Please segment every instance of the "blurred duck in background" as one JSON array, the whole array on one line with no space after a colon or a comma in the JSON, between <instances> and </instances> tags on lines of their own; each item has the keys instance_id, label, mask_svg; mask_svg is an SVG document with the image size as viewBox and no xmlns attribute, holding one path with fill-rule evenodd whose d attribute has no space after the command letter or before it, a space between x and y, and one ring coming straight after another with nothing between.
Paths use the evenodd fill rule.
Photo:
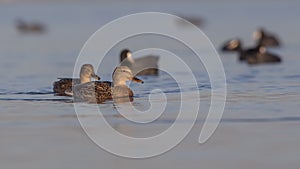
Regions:
<instances>
[{"instance_id":1,"label":"blurred duck in background","mask_svg":"<svg viewBox=\"0 0 300 169\"><path fill-rule=\"evenodd\" d=\"M275 35L266 31L265 29L261 28L257 29L253 34L253 37L257 43L258 44L259 44L263 46L270 47L277 47L281 45L279 38Z\"/></svg>"},{"instance_id":2,"label":"blurred duck in background","mask_svg":"<svg viewBox=\"0 0 300 169\"><path fill-rule=\"evenodd\" d=\"M272 63L279 63L281 62L281 58L278 55L271 53L267 51L266 47L262 46L260 46L257 53L246 58L248 64L255 64Z\"/></svg>"},{"instance_id":3,"label":"blurred duck in background","mask_svg":"<svg viewBox=\"0 0 300 169\"><path fill-rule=\"evenodd\" d=\"M243 49L242 43L240 39L236 38L237 39L232 39L224 43L224 44L221 49L223 51L234 51L239 53L239 61L245 61L247 57L251 56L259 51L259 45L255 47L246 49Z\"/></svg>"},{"instance_id":4,"label":"blurred duck in background","mask_svg":"<svg viewBox=\"0 0 300 169\"><path fill-rule=\"evenodd\" d=\"M135 59L132 58L132 54L130 50L126 49L124 49L120 54L120 60L121 66L128 66L131 70L134 75L153 75L155 76L159 74L158 63L159 58L160 57L151 55Z\"/></svg>"},{"instance_id":5,"label":"blurred duck in background","mask_svg":"<svg viewBox=\"0 0 300 169\"><path fill-rule=\"evenodd\" d=\"M187 21L199 27L203 27L204 23L204 19L200 17L195 16L191 16L177 15L177 16L183 19L179 19L180 18L176 19L176 23L179 25L183 26L188 25L187 22L185 22ZM184 19L187 20L185 21L183 20L181 20Z\"/></svg>"},{"instance_id":6,"label":"blurred duck in background","mask_svg":"<svg viewBox=\"0 0 300 169\"><path fill-rule=\"evenodd\" d=\"M257 44L257 46L253 48L245 49L242 48L242 43L240 39L233 39L229 41L225 43L225 44L222 48L223 51L235 51L239 53L239 60L241 61L245 61L249 64L253 64L272 63L277 63L281 62L281 58L277 55L269 52L267 51L266 47L260 44Z\"/></svg>"},{"instance_id":7,"label":"blurred duck in background","mask_svg":"<svg viewBox=\"0 0 300 169\"><path fill-rule=\"evenodd\" d=\"M17 30L22 33L44 33L46 31L46 27L42 23L34 22L30 23L26 22L23 20L19 18L20 19L17 19L15 23L17 25L15 25Z\"/></svg>"}]
</instances>

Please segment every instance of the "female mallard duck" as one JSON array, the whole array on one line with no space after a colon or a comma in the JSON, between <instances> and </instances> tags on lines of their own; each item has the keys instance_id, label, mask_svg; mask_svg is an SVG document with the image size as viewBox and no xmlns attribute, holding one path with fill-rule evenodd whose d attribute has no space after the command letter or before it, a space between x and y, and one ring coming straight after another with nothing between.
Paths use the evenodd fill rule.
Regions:
<instances>
[{"instance_id":1,"label":"female mallard duck","mask_svg":"<svg viewBox=\"0 0 300 169\"><path fill-rule=\"evenodd\" d=\"M133 93L131 89L126 85L126 81L133 81L141 83L143 83L143 81L133 76L133 75L130 69L126 66L119 66L114 70L112 80L113 78L113 85L109 82L92 82L82 83L74 86L73 91L73 93L74 101L79 102L97 103L101 103L108 99L116 98L133 97Z\"/></svg>"},{"instance_id":2,"label":"female mallard duck","mask_svg":"<svg viewBox=\"0 0 300 169\"><path fill-rule=\"evenodd\" d=\"M70 96L64 92L67 90L70 91L72 90L72 86L82 83L90 82L92 77L93 78L97 80L100 80L100 77L95 74L93 66L90 64L84 64L81 68L80 75L80 79L64 78L59 78L59 81L55 81L53 84L53 90L55 94L55 95L64 96Z\"/></svg>"},{"instance_id":3,"label":"female mallard duck","mask_svg":"<svg viewBox=\"0 0 300 169\"><path fill-rule=\"evenodd\" d=\"M158 66L158 61L159 57L157 56L151 56L153 55L143 57L141 58L133 59L132 56L131 51L127 50L129 49L124 49L120 54L120 61L122 66L128 66L132 71L134 75L158 75L159 71Z\"/></svg>"},{"instance_id":4,"label":"female mallard duck","mask_svg":"<svg viewBox=\"0 0 300 169\"><path fill-rule=\"evenodd\" d=\"M268 33L262 28L260 28L256 30L253 34L254 39L258 42L257 43L263 46L271 46L275 47L280 46L280 42L278 38L274 35L270 33Z\"/></svg>"}]
</instances>

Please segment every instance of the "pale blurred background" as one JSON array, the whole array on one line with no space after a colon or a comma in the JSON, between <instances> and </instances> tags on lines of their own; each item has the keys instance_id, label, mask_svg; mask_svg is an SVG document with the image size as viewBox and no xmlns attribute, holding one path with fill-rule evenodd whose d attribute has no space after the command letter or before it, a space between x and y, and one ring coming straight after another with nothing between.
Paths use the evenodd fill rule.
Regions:
<instances>
[{"instance_id":1,"label":"pale blurred background","mask_svg":"<svg viewBox=\"0 0 300 169\"><path fill-rule=\"evenodd\" d=\"M0 7L0 123L0 168L10 169L25 168L31 169L40 168L124 168L128 169L143 168L213 168L234 169L247 168L256 169L299 168L300 152L299 143L300 139L299 130L300 125L299 104L300 95L299 54L300 40L299 36L300 24L300 1L292 0L283 1L275 0L257 0L251 1L223 0L149 1L127 0L123 1L69 0L0 0ZM197 80L200 86L189 91L199 90L201 94L201 107L199 118L196 125L186 139L174 149L159 156L147 159L135 160L118 157L103 150L94 144L81 129L72 104L64 101L70 98L52 96L52 82L58 77L71 77L76 59L86 40L100 27L113 20L129 14L148 11L163 12L199 20L199 28L206 34L218 51L223 62L228 84L228 97L222 122L213 136L207 143L200 145L197 141L200 130L210 103L210 82L204 69L198 72ZM267 49L281 56L283 63L252 66L238 62L236 53L222 53L219 48L226 40L237 37L243 40L245 46L249 47L255 45L251 35L258 27L263 27L279 36L283 44L280 48ZM141 109L149 107L148 95L153 86L168 89L168 96L175 99L165 111L167 117L154 123L155 127L144 130L150 133L169 126L176 116L179 94L177 87L169 76L162 74L158 77L144 77L145 82L144 86L133 85L136 94L135 103ZM108 119L125 133L137 134L144 133L125 120L119 119L109 114L117 114L112 103L99 105L108 115ZM24 33L16 27L18 19L28 23L37 23L42 26L37 31ZM98 71L104 80L110 80L111 73ZM118 52L116 51L111 61L117 65ZM189 31L189 27L180 24L182 31ZM167 64L161 55L162 64ZM189 54L183 52L182 57Z\"/></svg>"}]
</instances>

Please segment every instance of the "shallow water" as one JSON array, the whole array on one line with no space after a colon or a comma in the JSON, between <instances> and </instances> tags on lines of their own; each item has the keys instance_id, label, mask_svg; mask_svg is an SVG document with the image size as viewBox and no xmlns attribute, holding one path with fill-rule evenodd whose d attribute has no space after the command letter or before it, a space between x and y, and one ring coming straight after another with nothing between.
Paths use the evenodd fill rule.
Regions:
<instances>
[{"instance_id":1,"label":"shallow water","mask_svg":"<svg viewBox=\"0 0 300 169\"><path fill-rule=\"evenodd\" d=\"M300 24L298 20L300 3L295 1L281 2L233 2L221 2L167 3L157 4L143 3L118 5L114 3L65 3L61 4L49 3L24 4L20 3L2 3L0 7L0 57L1 61L0 76L2 80L0 86L0 127L1 139L0 164L2 168L114 168L214 168L299 168L300 114L299 59L298 55L300 42L298 35ZM186 72L177 72L178 76L185 81L184 92L188 93L190 104L194 103L195 91L200 91L201 101L199 115L195 125L190 134L176 147L168 152L156 157L138 160L128 159L115 156L101 149L88 138L79 124L70 98L54 96L52 92L52 82L58 77L72 77L74 64L81 48L90 35L106 23L123 15L144 11L156 11L193 16L202 16L205 20L203 30L217 48L230 37L241 37L247 46L251 46L251 33L258 26L264 26L281 36L284 46L279 49L270 49L282 56L283 63L274 65L249 66L238 62L235 54L220 54L226 74L228 93L225 110L220 124L214 135L204 144L198 144L198 137L210 104L210 84L205 69L200 66L196 78L198 86L191 86ZM103 112L103 116L115 129L130 136L141 137L155 135L172 125L178 113L180 91L175 81L163 71L159 77L141 77L146 83L142 85L130 84L136 95L132 104L139 110L147 110L150 106L150 102L156 103L164 100L159 97L148 97L152 90L157 88L163 90L168 97L168 104L162 116L152 123L144 126L133 124L120 117L115 109L116 105L111 102L99 105ZM22 17L26 20L42 20L48 27L48 31L41 35L22 35L14 29L13 20L18 17ZM109 72L98 70L103 80L111 80ZM182 124L190 123L190 119L185 119ZM167 64L163 57L160 64ZM181 51L184 57L190 54ZM86 118L93 118L88 113Z\"/></svg>"}]
</instances>

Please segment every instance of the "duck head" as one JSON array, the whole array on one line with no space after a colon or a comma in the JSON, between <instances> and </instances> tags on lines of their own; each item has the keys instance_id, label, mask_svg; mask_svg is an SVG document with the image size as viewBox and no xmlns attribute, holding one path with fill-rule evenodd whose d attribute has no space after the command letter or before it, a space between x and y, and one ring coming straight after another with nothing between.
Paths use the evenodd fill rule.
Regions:
<instances>
[{"instance_id":1,"label":"duck head","mask_svg":"<svg viewBox=\"0 0 300 169\"><path fill-rule=\"evenodd\" d=\"M127 80L128 81L132 81L140 83L144 83L143 81L134 76L133 75L131 70L126 66L120 66L116 67L113 73L113 82L114 86L126 85Z\"/></svg>"},{"instance_id":2,"label":"duck head","mask_svg":"<svg viewBox=\"0 0 300 169\"><path fill-rule=\"evenodd\" d=\"M237 51L241 49L241 41L238 39L234 39L227 41L222 48L223 51Z\"/></svg>"},{"instance_id":3,"label":"duck head","mask_svg":"<svg viewBox=\"0 0 300 169\"><path fill-rule=\"evenodd\" d=\"M97 80L100 80L100 77L95 74L93 66L90 64L85 64L83 65L82 66L80 72L80 82L82 83L86 83L91 81L91 78L93 78Z\"/></svg>"},{"instance_id":4,"label":"duck head","mask_svg":"<svg viewBox=\"0 0 300 169\"><path fill-rule=\"evenodd\" d=\"M257 29L254 33L253 31L253 36L254 40L258 40L263 38L265 36L265 32L263 28L261 28Z\"/></svg>"},{"instance_id":5,"label":"duck head","mask_svg":"<svg viewBox=\"0 0 300 169\"><path fill-rule=\"evenodd\" d=\"M125 49L121 52L120 57L120 62L124 61L126 58L127 60L128 61L131 63L134 63L134 60L133 60L131 51L127 49Z\"/></svg>"}]
</instances>

